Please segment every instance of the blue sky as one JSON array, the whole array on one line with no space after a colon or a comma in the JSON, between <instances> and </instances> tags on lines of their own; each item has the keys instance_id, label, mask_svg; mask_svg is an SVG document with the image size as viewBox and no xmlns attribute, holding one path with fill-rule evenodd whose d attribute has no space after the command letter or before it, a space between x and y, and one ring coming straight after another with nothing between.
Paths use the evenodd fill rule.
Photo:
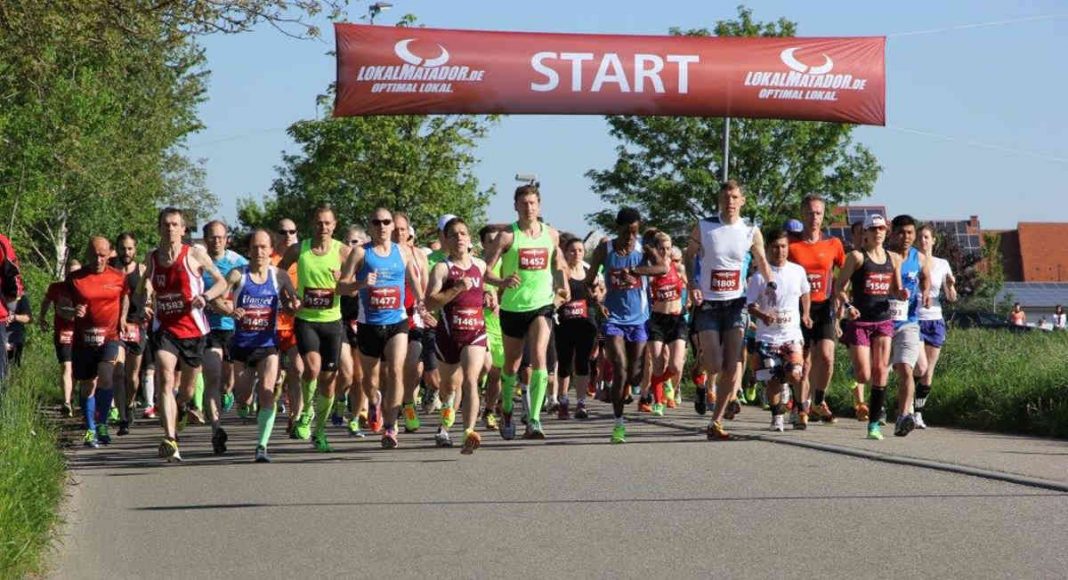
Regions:
<instances>
[{"instance_id":1,"label":"blue sky","mask_svg":"<svg viewBox=\"0 0 1068 580\"><path fill-rule=\"evenodd\" d=\"M924 2L788 1L748 1L756 19L764 21L785 17L798 23L799 36L887 35L888 127L859 127L854 138L870 147L884 167L872 197L864 202L887 204L891 213L909 212L921 218L962 219L978 214L984 228L1014 228L1017 221L1068 221L1068 186L1068 115L1063 104L1068 87L1068 3L1061 1L1007 2L973 1ZM236 198L266 196L283 151L297 151L284 132L289 123L316 116L315 99L334 78L333 31L324 20L322 41L302 41L288 38L267 25L247 34L204 38L211 75L207 102L199 109L206 129L190 138L189 155L207 160L208 187L220 197L222 217L234 222ZM488 209L492 221L508 221L514 216L510 200L516 172L537 173L542 181L545 219L563 229L586 232L583 215L602 207L584 175L587 170L607 168L614 160L614 145L602 116L509 116L496 126L475 153L480 160L476 173L483 184L497 184L498 194ZM394 9L379 16L375 24L391 25L406 12L415 14L421 23L430 27L587 33L665 34L671 26L712 28L716 20L734 18L738 1L586 1L394 0ZM353 21L365 13L368 2L354 2L349 11ZM981 27L961 26L1031 18L1035 19Z\"/></svg>"}]
</instances>

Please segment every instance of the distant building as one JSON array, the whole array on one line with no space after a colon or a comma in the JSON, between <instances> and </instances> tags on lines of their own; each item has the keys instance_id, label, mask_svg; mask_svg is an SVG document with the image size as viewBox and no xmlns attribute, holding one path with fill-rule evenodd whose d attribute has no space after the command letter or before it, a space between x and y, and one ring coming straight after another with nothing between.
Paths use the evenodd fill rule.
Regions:
<instances>
[{"instance_id":1,"label":"distant building","mask_svg":"<svg viewBox=\"0 0 1068 580\"><path fill-rule=\"evenodd\" d=\"M1000 246L1006 280L1024 282L1068 282L1068 223L1050 223L1020 222L1016 229L997 232L1000 236Z\"/></svg>"}]
</instances>

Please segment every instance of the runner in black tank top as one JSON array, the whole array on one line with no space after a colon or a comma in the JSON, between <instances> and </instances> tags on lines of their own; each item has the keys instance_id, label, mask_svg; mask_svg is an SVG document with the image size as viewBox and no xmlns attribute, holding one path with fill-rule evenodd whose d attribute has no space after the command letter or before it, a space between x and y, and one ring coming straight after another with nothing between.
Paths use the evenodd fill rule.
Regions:
<instances>
[{"instance_id":1,"label":"runner in black tank top","mask_svg":"<svg viewBox=\"0 0 1068 580\"><path fill-rule=\"evenodd\" d=\"M557 367L560 398L557 418L566 419L570 416L568 394L572 377L575 376L575 386L578 398L574 416L579 419L588 418L585 402L590 375L590 358L597 336L597 324L594 318L598 303L604 291L596 284L592 291L585 281L586 269L583 261L585 248L581 239L574 238L565 242L563 247L567 266L567 274L571 300L559 306L557 310L556 337Z\"/></svg>"},{"instance_id":2,"label":"runner in black tank top","mask_svg":"<svg viewBox=\"0 0 1068 580\"><path fill-rule=\"evenodd\" d=\"M889 255L883 252L884 262L880 264L874 261L868 251L863 251L863 264L850 277L851 286L852 304L860 313L858 320L865 322L882 322L890 319L889 299L892 281L894 274L894 267Z\"/></svg>"}]
</instances>

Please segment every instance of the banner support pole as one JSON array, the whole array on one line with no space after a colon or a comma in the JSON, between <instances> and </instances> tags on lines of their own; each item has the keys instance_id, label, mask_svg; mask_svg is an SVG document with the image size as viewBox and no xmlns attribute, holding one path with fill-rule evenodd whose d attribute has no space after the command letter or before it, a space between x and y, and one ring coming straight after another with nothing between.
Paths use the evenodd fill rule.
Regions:
<instances>
[{"instance_id":1,"label":"banner support pole","mask_svg":"<svg viewBox=\"0 0 1068 580\"><path fill-rule=\"evenodd\" d=\"M728 179L728 171L730 155L730 130L731 118L726 116L725 120L723 141L724 143L724 150L721 182L726 183Z\"/></svg>"}]
</instances>

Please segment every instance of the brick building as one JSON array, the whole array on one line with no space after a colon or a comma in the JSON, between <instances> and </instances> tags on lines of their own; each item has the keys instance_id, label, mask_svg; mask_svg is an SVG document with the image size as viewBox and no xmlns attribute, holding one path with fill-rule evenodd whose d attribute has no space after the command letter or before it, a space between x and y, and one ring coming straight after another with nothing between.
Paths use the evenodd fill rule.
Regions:
<instances>
[{"instance_id":1,"label":"brick building","mask_svg":"<svg viewBox=\"0 0 1068 580\"><path fill-rule=\"evenodd\" d=\"M1017 229L994 232L1000 235L1000 245L1006 279L1015 282L1068 282L1068 223L1020 222Z\"/></svg>"}]
</instances>

